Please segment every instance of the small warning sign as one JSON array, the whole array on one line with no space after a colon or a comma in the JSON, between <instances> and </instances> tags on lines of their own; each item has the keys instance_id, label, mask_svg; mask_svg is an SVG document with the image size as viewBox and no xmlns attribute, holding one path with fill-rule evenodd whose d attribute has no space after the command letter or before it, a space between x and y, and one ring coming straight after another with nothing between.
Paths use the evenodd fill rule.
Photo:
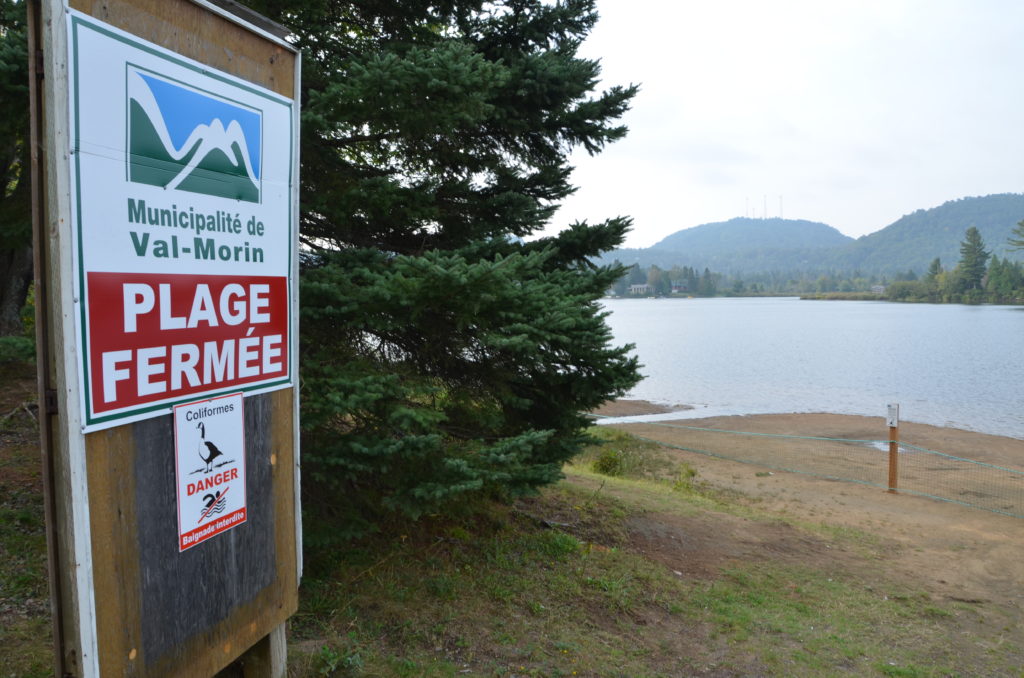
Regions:
<instances>
[{"instance_id":1,"label":"small warning sign","mask_svg":"<svg viewBox=\"0 0 1024 678\"><path fill-rule=\"evenodd\" d=\"M179 538L179 551L183 551L246 521L245 456L243 396L239 393L176 406L174 410Z\"/></svg>"}]
</instances>

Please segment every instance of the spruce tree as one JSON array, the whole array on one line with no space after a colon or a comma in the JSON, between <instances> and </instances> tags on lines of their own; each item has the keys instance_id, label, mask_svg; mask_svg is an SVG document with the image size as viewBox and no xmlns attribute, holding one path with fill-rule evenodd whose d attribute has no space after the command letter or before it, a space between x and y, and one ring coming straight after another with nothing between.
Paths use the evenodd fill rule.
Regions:
<instances>
[{"instance_id":1,"label":"spruce tree","mask_svg":"<svg viewBox=\"0 0 1024 678\"><path fill-rule=\"evenodd\" d=\"M1024 250L1024 221L1020 221L1014 228L1011 233L1012 237L1007 240L1012 249L1017 250Z\"/></svg>"},{"instance_id":2,"label":"spruce tree","mask_svg":"<svg viewBox=\"0 0 1024 678\"><path fill-rule=\"evenodd\" d=\"M971 225L965 233L965 237L960 246L961 259L958 265L961 289L966 291L982 289L982 280L986 271L986 266L990 253L985 250L985 245L977 228Z\"/></svg>"},{"instance_id":3,"label":"spruce tree","mask_svg":"<svg viewBox=\"0 0 1024 678\"><path fill-rule=\"evenodd\" d=\"M25 3L11 0L0 0L0 336L22 334L20 313L32 279L32 250L29 160L29 114L27 36Z\"/></svg>"},{"instance_id":4,"label":"spruce tree","mask_svg":"<svg viewBox=\"0 0 1024 678\"><path fill-rule=\"evenodd\" d=\"M267 0L252 7L292 29L303 56L301 238L305 248L301 278L301 355L304 477L307 481L307 505L344 514L351 528L388 510L414 517L471 494L520 494L560 478L561 466L587 441L585 412L622 393L638 380L638 366L627 347L614 347L598 298L626 272L621 266L597 267L591 259L620 244L631 221L618 217L598 224L574 223L556 236L528 239L553 221L559 202L571 193L569 153L577 147L594 154L627 132L619 122L637 88L617 86L595 94L600 64L577 56L577 48L597 20L593 0L476 2Z\"/></svg>"}]
</instances>

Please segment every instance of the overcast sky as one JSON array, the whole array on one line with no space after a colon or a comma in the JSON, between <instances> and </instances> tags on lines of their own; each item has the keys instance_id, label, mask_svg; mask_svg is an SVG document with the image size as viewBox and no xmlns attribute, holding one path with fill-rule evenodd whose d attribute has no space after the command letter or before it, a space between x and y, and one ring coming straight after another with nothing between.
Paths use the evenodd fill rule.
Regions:
<instances>
[{"instance_id":1,"label":"overcast sky","mask_svg":"<svg viewBox=\"0 0 1024 678\"><path fill-rule=\"evenodd\" d=\"M905 214L965 196L1024 191L1024 2L1015 0L597 0L601 19L580 53L603 62L602 86L636 83L642 88L625 120L631 133L596 157L574 154L576 192L556 215L555 227L580 219L595 221L620 214L634 217L634 226L625 246L646 247L681 229L740 216L791 218L824 222L855 238L885 227Z\"/></svg>"}]
</instances>

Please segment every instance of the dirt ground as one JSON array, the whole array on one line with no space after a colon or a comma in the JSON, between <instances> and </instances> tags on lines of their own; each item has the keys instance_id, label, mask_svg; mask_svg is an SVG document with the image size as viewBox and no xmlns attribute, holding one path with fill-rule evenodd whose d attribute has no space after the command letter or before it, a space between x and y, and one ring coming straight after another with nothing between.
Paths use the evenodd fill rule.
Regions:
<instances>
[{"instance_id":1,"label":"dirt ground","mask_svg":"<svg viewBox=\"0 0 1024 678\"><path fill-rule=\"evenodd\" d=\"M881 488L781 471L767 472L764 467L673 449L671 453L697 470L699 479L712 487L742 496L762 508L804 522L856 529L869 534L882 546L884 577L921 588L939 599L996 606L1015 622L1012 634L1018 643L1022 637L1020 622L1024 619L1024 519L908 494L892 494ZM699 574L737 560L776 559L829 568L853 557L782 523L769 529L738 517L697 515L693 517L645 516L633 526L633 539L640 549L681 573ZM829 414L792 414L692 419L674 422L686 426L738 431L865 440L884 440L888 432L883 419ZM1023 468L1024 441L920 424L903 423L899 432L902 440L921 447L1015 469ZM686 439L686 430L650 424L622 424L615 427L643 437L674 445ZM631 414L643 409L642 403L627 406Z\"/></svg>"}]
</instances>

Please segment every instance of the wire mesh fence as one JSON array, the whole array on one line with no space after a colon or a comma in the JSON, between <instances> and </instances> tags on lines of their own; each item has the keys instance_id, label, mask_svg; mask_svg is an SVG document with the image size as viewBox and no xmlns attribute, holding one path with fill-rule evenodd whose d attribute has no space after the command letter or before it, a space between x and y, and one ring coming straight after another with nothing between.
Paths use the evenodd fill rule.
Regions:
<instances>
[{"instance_id":1,"label":"wire mesh fence","mask_svg":"<svg viewBox=\"0 0 1024 678\"><path fill-rule=\"evenodd\" d=\"M1024 517L1024 471L1004 467L946 454L905 443L900 443L899 490L954 502L1016 517Z\"/></svg>"},{"instance_id":2,"label":"wire mesh fence","mask_svg":"<svg viewBox=\"0 0 1024 678\"><path fill-rule=\"evenodd\" d=\"M851 439L748 432L651 422L630 430L639 437L677 449L761 466L775 470L792 472L889 489L890 445L888 440ZM982 462L921 447L905 442L898 442L898 491L956 503L1024 519L1024 470ZM656 434L657 429L671 429L671 443Z\"/></svg>"}]
</instances>

